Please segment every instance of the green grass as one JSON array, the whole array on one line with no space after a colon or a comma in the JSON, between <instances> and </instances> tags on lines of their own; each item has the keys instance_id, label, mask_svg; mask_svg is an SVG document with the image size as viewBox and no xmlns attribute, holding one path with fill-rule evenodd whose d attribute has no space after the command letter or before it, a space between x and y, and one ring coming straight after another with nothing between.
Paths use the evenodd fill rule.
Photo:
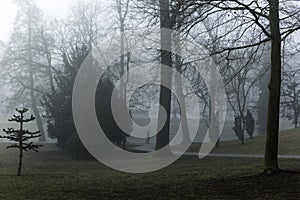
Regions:
<instances>
[{"instance_id":1,"label":"green grass","mask_svg":"<svg viewBox=\"0 0 300 200\"><path fill-rule=\"evenodd\" d=\"M219 147L215 147L212 152L217 153L227 153L250 154L264 154L265 144L265 136L258 136L253 139L245 139L245 143L243 146L239 140L228 141L222 142L220 143ZM300 155L300 128L296 129L293 129L280 132L279 137L279 154L284 155ZM198 152L200 148L201 144L194 143L190 148L189 151L193 151Z\"/></svg>"},{"instance_id":2,"label":"green grass","mask_svg":"<svg viewBox=\"0 0 300 200\"><path fill-rule=\"evenodd\" d=\"M115 200L122 199L240 199L290 199L299 197L300 193L300 172L282 173L268 177L260 173L263 159L216 158L210 157L199 160L197 157L183 157L171 165L164 169L155 172L144 174L131 174L118 172L109 168L94 160L76 160L60 152L52 145L47 145L41 149L40 153L31 152L25 153L23 168L23 176L19 177L15 176L17 165L17 151L13 150L6 150L4 144L0 144L0 199L5 200L30 199L77 200L88 199L86 200L111 199ZM280 160L281 168L291 170L300 170L300 160Z\"/></svg>"}]
</instances>

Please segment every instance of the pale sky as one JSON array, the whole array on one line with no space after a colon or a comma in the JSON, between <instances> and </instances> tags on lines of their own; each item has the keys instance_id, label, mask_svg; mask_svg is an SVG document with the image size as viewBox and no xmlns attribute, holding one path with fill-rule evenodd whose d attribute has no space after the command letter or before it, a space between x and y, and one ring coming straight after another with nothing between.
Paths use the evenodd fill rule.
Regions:
<instances>
[{"instance_id":1,"label":"pale sky","mask_svg":"<svg viewBox=\"0 0 300 200\"><path fill-rule=\"evenodd\" d=\"M13 2L13 0L1 0L0 5L0 40L5 41L9 40L9 35L12 29L13 24L16 13L16 7ZM38 7L43 11L45 15L51 18L63 18L67 16L69 12L71 5L77 0L35 0L35 3L36 1Z\"/></svg>"}]
</instances>

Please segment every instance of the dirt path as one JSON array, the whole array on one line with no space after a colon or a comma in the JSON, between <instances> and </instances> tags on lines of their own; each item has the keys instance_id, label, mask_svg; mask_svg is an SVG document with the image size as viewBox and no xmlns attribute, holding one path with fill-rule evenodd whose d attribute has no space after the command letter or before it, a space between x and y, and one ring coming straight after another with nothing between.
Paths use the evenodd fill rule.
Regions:
<instances>
[{"instance_id":1,"label":"dirt path","mask_svg":"<svg viewBox=\"0 0 300 200\"><path fill-rule=\"evenodd\" d=\"M229 153L210 153L206 156L213 157L226 157L245 158L262 158L265 156L262 154L247 154ZM149 152L154 151L154 146L150 144L151 145L135 146L134 148L135 150L140 151ZM300 155L278 155L279 158L288 159L300 159ZM185 152L184 155L189 156L199 156L199 153L197 152ZM174 152L172 153L179 154L183 154L180 152Z\"/></svg>"}]
</instances>

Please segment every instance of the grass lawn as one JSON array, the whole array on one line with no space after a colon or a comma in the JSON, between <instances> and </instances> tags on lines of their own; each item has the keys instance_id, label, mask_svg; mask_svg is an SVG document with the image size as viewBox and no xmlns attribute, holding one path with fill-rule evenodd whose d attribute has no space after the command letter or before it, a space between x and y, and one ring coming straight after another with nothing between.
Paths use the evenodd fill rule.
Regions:
<instances>
[{"instance_id":1,"label":"grass lawn","mask_svg":"<svg viewBox=\"0 0 300 200\"><path fill-rule=\"evenodd\" d=\"M219 147L215 147L212 152L215 153L227 153L250 154L264 154L265 142L265 137L264 135L262 136L258 136L253 139L245 139L245 143L243 146L239 140L229 141L225 141L220 143ZM293 129L280 132L279 137L279 154L282 155L300 155L300 128L296 129ZM193 151L198 152L200 148L201 144L194 143L189 149L189 151Z\"/></svg>"},{"instance_id":2,"label":"grass lawn","mask_svg":"<svg viewBox=\"0 0 300 200\"><path fill-rule=\"evenodd\" d=\"M94 160L76 160L60 152L52 145L47 145L41 149L40 153L31 152L25 153L23 168L23 176L19 177L15 176L17 168L17 151L9 149L5 150L5 145L0 144L0 199L5 200L30 199L77 200L88 199L86 200L111 199L136 199L140 200L145 199L297 199L300 195L300 160L280 160L281 168L292 171L269 176L261 175L262 159L238 158L220 158L210 157L199 160L197 157L183 157L168 167L164 169L154 172L145 174L130 174L118 172L109 168Z\"/></svg>"}]
</instances>

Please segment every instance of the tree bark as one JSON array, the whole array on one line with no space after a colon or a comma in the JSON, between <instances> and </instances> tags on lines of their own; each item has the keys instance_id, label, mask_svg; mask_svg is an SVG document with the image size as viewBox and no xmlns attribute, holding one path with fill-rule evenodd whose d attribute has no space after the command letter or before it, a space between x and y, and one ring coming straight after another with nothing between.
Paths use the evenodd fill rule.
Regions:
<instances>
[{"instance_id":1,"label":"tree bark","mask_svg":"<svg viewBox=\"0 0 300 200\"><path fill-rule=\"evenodd\" d=\"M185 100L183 92L182 83L182 78L178 73L175 77L175 81L177 96L179 100L180 104L180 113L182 129L182 135L183 139L182 143L185 144L189 143L190 141L189 131L187 117ZM175 63L177 72L181 74L182 72L182 57L180 56L181 52L180 37L180 33L176 33L174 37L175 37L175 50L176 54Z\"/></svg>"},{"instance_id":2,"label":"tree bark","mask_svg":"<svg viewBox=\"0 0 300 200\"><path fill-rule=\"evenodd\" d=\"M18 171L17 175L20 176L21 176L22 163L23 155L23 148L22 139L21 141L22 135L24 133L20 132L19 135L19 147L20 145L19 154L19 160L18 167ZM21 121L20 124L20 131L24 130L23 129L23 121ZM23 120L23 113L21 113L21 120Z\"/></svg>"},{"instance_id":3,"label":"tree bark","mask_svg":"<svg viewBox=\"0 0 300 200\"><path fill-rule=\"evenodd\" d=\"M48 77L50 86L50 90L52 94L55 94L56 90L55 92L54 80L52 71L51 67L52 69L52 57L49 47L47 43L46 37L44 33L44 30L42 30L42 34L41 32L43 43L45 48L47 61L48 65L46 67Z\"/></svg>"},{"instance_id":4,"label":"tree bark","mask_svg":"<svg viewBox=\"0 0 300 200\"><path fill-rule=\"evenodd\" d=\"M294 94L293 93L294 99L293 98L294 106L294 127L297 128L298 128L299 112L299 108L298 99L299 95L298 94L296 85L297 85L294 80L295 85Z\"/></svg>"},{"instance_id":5,"label":"tree bark","mask_svg":"<svg viewBox=\"0 0 300 200\"><path fill-rule=\"evenodd\" d=\"M269 98L268 111L267 130L265 152L264 169L266 173L271 173L275 172L279 170L278 163L278 140L279 124L280 102L281 75L281 39L279 21L279 0L272 0L274 1L269 1L270 5L270 10L269 17L271 36L272 36L271 41L272 44L271 49L271 74L269 86Z\"/></svg>"},{"instance_id":6,"label":"tree bark","mask_svg":"<svg viewBox=\"0 0 300 200\"><path fill-rule=\"evenodd\" d=\"M159 102L161 106L165 109L166 115L166 120L164 124L162 129L157 133L156 142L156 150L160 149L169 144L170 122L171 98L171 90L170 90L162 85L167 86L171 88L172 78L172 73L171 68L172 66L171 43L171 24L169 6L169 0L159 0L160 10L160 16L161 38L160 36L161 42L161 66L168 66L170 69L164 68L166 67L161 67L161 76L160 97ZM164 112L160 106L158 116L158 123L161 123L163 116Z\"/></svg>"},{"instance_id":7,"label":"tree bark","mask_svg":"<svg viewBox=\"0 0 300 200\"><path fill-rule=\"evenodd\" d=\"M127 97L126 90L126 83L122 77L124 76L125 72L125 21L127 16L129 0L127 0L125 5L125 9L124 13L122 12L123 8L123 5L122 0L118 0L120 1L116 1L119 18L120 26L119 28L120 32L120 55L121 53L120 60L120 94L122 101L126 102L124 104L127 110L126 99L126 95ZM125 132L122 137L122 148L125 149L126 147L126 137ZM124 120L120 123L125 123L125 120ZM126 72L128 73L128 67ZM125 117L126 116L121 117L124 119ZM125 125L123 124L122 126L124 127Z\"/></svg>"},{"instance_id":8,"label":"tree bark","mask_svg":"<svg viewBox=\"0 0 300 200\"><path fill-rule=\"evenodd\" d=\"M43 127L42 121L37 106L37 102L36 97L34 91L34 82L33 71L32 52L32 36L31 27L32 29L31 22L31 10L29 7L28 12L28 54L28 59L29 77L29 84L31 103L31 107L33 111L37 121L38 131L39 129L41 137L40 135L39 141L46 141L45 134Z\"/></svg>"}]
</instances>

